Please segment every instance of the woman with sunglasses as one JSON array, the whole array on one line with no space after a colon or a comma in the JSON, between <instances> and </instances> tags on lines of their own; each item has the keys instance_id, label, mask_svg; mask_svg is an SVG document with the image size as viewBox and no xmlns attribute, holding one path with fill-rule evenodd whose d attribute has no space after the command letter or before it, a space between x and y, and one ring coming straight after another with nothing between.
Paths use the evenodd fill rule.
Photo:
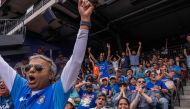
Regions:
<instances>
[{"instance_id":1,"label":"woman with sunglasses","mask_svg":"<svg viewBox=\"0 0 190 109\"><path fill-rule=\"evenodd\" d=\"M11 98L15 107L15 109L64 109L70 92L71 87L73 86L74 81L76 81L85 53L87 43L89 28L90 30L90 18L93 11L94 7L88 0L79 0L78 3L78 8L81 18L80 28L78 34L74 48L73 53L71 57L67 63L61 75L61 79L56 82L57 83L52 84L52 81L56 72L56 67L53 61L50 59L42 55L37 55L30 57L30 61L28 66L25 68L27 75L27 80L26 80L18 75L15 70L8 65L0 55L0 68L4 72L0 72L0 76L4 80L6 85L11 93Z\"/></svg>"},{"instance_id":2,"label":"woman with sunglasses","mask_svg":"<svg viewBox=\"0 0 190 109\"><path fill-rule=\"evenodd\" d=\"M157 99L155 98L155 94L149 90L147 90L145 86L146 86L146 80L145 82L144 78L138 78L137 82L137 86L136 90L137 90L136 92L132 94L131 101L132 101L131 104L131 109L152 109L156 106L157 102Z\"/></svg>"}]
</instances>

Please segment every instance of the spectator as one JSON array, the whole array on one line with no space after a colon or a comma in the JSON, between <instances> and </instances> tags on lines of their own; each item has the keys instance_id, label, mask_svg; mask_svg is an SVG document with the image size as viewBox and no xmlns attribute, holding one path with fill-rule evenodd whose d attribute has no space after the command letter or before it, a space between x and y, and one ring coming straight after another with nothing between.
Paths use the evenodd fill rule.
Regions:
<instances>
[{"instance_id":1,"label":"spectator","mask_svg":"<svg viewBox=\"0 0 190 109\"><path fill-rule=\"evenodd\" d=\"M75 107L73 103L69 100L68 99L67 105L66 103L65 109L75 109Z\"/></svg>"},{"instance_id":2,"label":"spectator","mask_svg":"<svg viewBox=\"0 0 190 109\"><path fill-rule=\"evenodd\" d=\"M108 70L109 66L108 68L109 62L108 63L110 56L111 49L110 51L110 45L111 44L107 43L108 52L107 59L105 59L105 54L104 53L100 53L99 60L97 61L94 57L91 52L91 49L87 49L90 50L88 52L91 58L98 66L99 71L100 75L100 80L102 78L106 78L104 77L108 78L109 76Z\"/></svg>"},{"instance_id":3,"label":"spectator","mask_svg":"<svg viewBox=\"0 0 190 109\"><path fill-rule=\"evenodd\" d=\"M146 88L152 92L156 93L155 96L156 96L158 100L161 105L162 109L168 109L168 99L169 99L167 95L169 93L168 89L165 84L161 81L160 80L156 80L156 73L151 73L150 76L151 81L146 85Z\"/></svg>"},{"instance_id":4,"label":"spectator","mask_svg":"<svg viewBox=\"0 0 190 109\"><path fill-rule=\"evenodd\" d=\"M106 103L106 95L103 93L99 93L96 100L96 107L94 108L89 108L92 109L108 109L105 107Z\"/></svg>"},{"instance_id":5,"label":"spectator","mask_svg":"<svg viewBox=\"0 0 190 109\"><path fill-rule=\"evenodd\" d=\"M147 84L148 83L150 82L150 77L151 71L150 70L146 70L145 73L145 78L144 78Z\"/></svg>"},{"instance_id":6,"label":"spectator","mask_svg":"<svg viewBox=\"0 0 190 109\"><path fill-rule=\"evenodd\" d=\"M75 86L80 96L81 100L78 106L78 109L85 109L94 108L95 106L95 102L97 95L97 93L93 92L93 87L91 82L84 82L80 83ZM81 88L84 84L86 88L86 90L84 90Z\"/></svg>"},{"instance_id":7,"label":"spectator","mask_svg":"<svg viewBox=\"0 0 190 109\"><path fill-rule=\"evenodd\" d=\"M71 91L69 98L69 101L75 106L79 104L80 102L80 97L76 89L77 88L73 88Z\"/></svg>"},{"instance_id":8,"label":"spectator","mask_svg":"<svg viewBox=\"0 0 190 109\"><path fill-rule=\"evenodd\" d=\"M20 62L16 63L16 66L15 64L14 68L17 72L17 73L21 75L19 76L26 78L25 70L24 70L26 65L29 63L29 59L26 57L24 57Z\"/></svg>"},{"instance_id":9,"label":"spectator","mask_svg":"<svg viewBox=\"0 0 190 109\"><path fill-rule=\"evenodd\" d=\"M127 49L126 47L126 52L122 52L121 55L121 57L120 66L122 70L122 74L123 74L127 75L125 73L130 67L130 63L129 54L127 50Z\"/></svg>"},{"instance_id":10,"label":"spectator","mask_svg":"<svg viewBox=\"0 0 190 109\"><path fill-rule=\"evenodd\" d=\"M116 81L116 76L115 75L111 75L110 78L110 86L112 90L113 96L117 93L120 92L119 85Z\"/></svg>"},{"instance_id":11,"label":"spectator","mask_svg":"<svg viewBox=\"0 0 190 109\"><path fill-rule=\"evenodd\" d=\"M175 80L179 80L179 79L181 75L181 70L180 66L176 65L173 59L172 58L168 60L170 61L168 62L169 66L168 67L168 71L174 73L174 78Z\"/></svg>"},{"instance_id":12,"label":"spectator","mask_svg":"<svg viewBox=\"0 0 190 109\"><path fill-rule=\"evenodd\" d=\"M110 60L113 66L115 72L118 70L119 66L119 62L121 58L117 53L116 57L113 57L113 54L110 58ZM113 59L112 60L112 58L113 58Z\"/></svg>"},{"instance_id":13,"label":"spectator","mask_svg":"<svg viewBox=\"0 0 190 109\"><path fill-rule=\"evenodd\" d=\"M100 92L104 93L107 97L107 98L111 98L112 96L112 91L111 87L108 82L108 79L107 78L103 78L102 81L102 85L100 87Z\"/></svg>"},{"instance_id":14,"label":"spectator","mask_svg":"<svg viewBox=\"0 0 190 109\"><path fill-rule=\"evenodd\" d=\"M99 70L99 69L96 63L94 63L94 62L89 55L89 61L91 62L93 69L93 74L96 78L97 77L100 75ZM90 48L88 48L89 53L90 52Z\"/></svg>"},{"instance_id":15,"label":"spectator","mask_svg":"<svg viewBox=\"0 0 190 109\"><path fill-rule=\"evenodd\" d=\"M129 84L128 88L130 92L135 93L136 91L136 84L137 82L135 77L133 77L129 80Z\"/></svg>"},{"instance_id":16,"label":"spectator","mask_svg":"<svg viewBox=\"0 0 190 109\"><path fill-rule=\"evenodd\" d=\"M140 64L136 73L135 74L137 75L135 75L137 78L144 77L144 70L145 72L143 65Z\"/></svg>"},{"instance_id":17,"label":"spectator","mask_svg":"<svg viewBox=\"0 0 190 109\"><path fill-rule=\"evenodd\" d=\"M156 97L155 99L155 94L149 90L147 90L145 86L146 86L146 82L145 82L144 78L138 78L137 82L138 81L136 92L132 94L131 101L132 101L131 104L131 108L134 109L152 109L156 106L157 102Z\"/></svg>"},{"instance_id":18,"label":"spectator","mask_svg":"<svg viewBox=\"0 0 190 109\"><path fill-rule=\"evenodd\" d=\"M120 85L120 91L114 95L112 101L113 103L117 103L119 100L119 99L123 98L127 98L130 99L131 97L131 93L127 88L127 84L124 83Z\"/></svg>"},{"instance_id":19,"label":"spectator","mask_svg":"<svg viewBox=\"0 0 190 109\"><path fill-rule=\"evenodd\" d=\"M117 109L136 109L134 108L130 108L130 104L127 98L122 97L122 98L119 99L117 105Z\"/></svg>"},{"instance_id":20,"label":"spectator","mask_svg":"<svg viewBox=\"0 0 190 109\"><path fill-rule=\"evenodd\" d=\"M120 68L116 71L116 80L119 85L126 82L127 78L127 76L126 78L123 74L122 76L122 72Z\"/></svg>"},{"instance_id":21,"label":"spectator","mask_svg":"<svg viewBox=\"0 0 190 109\"><path fill-rule=\"evenodd\" d=\"M87 43L88 35L89 25L88 25L81 23L80 30L79 30L72 56L71 57L64 69L62 73L61 78L60 80L53 84L52 81L56 72L56 66L52 60L42 55L37 55L30 57L30 62L28 63L30 64L25 67L25 71L27 72L27 77L28 81L18 75L15 70L10 67L4 60L0 55L0 69L4 69L3 72L0 72L0 76L4 81L9 91L11 91L11 98L15 107L15 109L25 108L38 109L64 109L67 102L71 87L73 86L73 82L76 81L79 72L85 53ZM90 17L92 13L94 8L91 3L87 0L79 0L79 4L78 6L79 12L81 16L81 20L86 22L90 22Z\"/></svg>"},{"instance_id":22,"label":"spectator","mask_svg":"<svg viewBox=\"0 0 190 109\"><path fill-rule=\"evenodd\" d=\"M0 78L0 109L14 109L13 106L9 93L9 91L7 87L4 82L4 80L3 82Z\"/></svg>"},{"instance_id":23,"label":"spectator","mask_svg":"<svg viewBox=\"0 0 190 109\"><path fill-rule=\"evenodd\" d=\"M176 65L180 67L181 67L181 71L182 75L181 75L183 79L187 79L188 77L187 72L187 68L185 64L178 55L177 57L176 55L175 59Z\"/></svg>"},{"instance_id":24,"label":"spectator","mask_svg":"<svg viewBox=\"0 0 190 109\"><path fill-rule=\"evenodd\" d=\"M140 41L139 44L138 51L137 52L133 50L132 53L129 47L129 43L126 43L127 49L129 53L130 63L131 66L138 66L139 64L139 58L142 45L142 44Z\"/></svg>"},{"instance_id":25,"label":"spectator","mask_svg":"<svg viewBox=\"0 0 190 109\"><path fill-rule=\"evenodd\" d=\"M186 38L187 42L184 46L184 56L185 54L187 64L188 72L190 72L190 34L187 34Z\"/></svg>"},{"instance_id":26,"label":"spectator","mask_svg":"<svg viewBox=\"0 0 190 109\"><path fill-rule=\"evenodd\" d=\"M35 55L45 55L45 51L44 47L41 47L37 49L36 53L33 54Z\"/></svg>"}]
</instances>

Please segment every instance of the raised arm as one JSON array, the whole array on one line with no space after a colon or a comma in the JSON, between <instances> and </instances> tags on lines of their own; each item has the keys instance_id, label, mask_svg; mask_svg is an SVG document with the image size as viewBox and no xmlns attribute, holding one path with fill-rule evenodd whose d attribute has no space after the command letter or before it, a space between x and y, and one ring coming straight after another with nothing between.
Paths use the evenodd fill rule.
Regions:
<instances>
[{"instance_id":1,"label":"raised arm","mask_svg":"<svg viewBox=\"0 0 190 109\"><path fill-rule=\"evenodd\" d=\"M121 59L121 58L117 53L118 60L116 61L120 61Z\"/></svg>"},{"instance_id":2,"label":"raised arm","mask_svg":"<svg viewBox=\"0 0 190 109\"><path fill-rule=\"evenodd\" d=\"M76 89L79 93L80 88L84 85L91 84L90 82L82 82L76 85L75 86Z\"/></svg>"},{"instance_id":3,"label":"raised arm","mask_svg":"<svg viewBox=\"0 0 190 109\"><path fill-rule=\"evenodd\" d=\"M0 57L0 69L1 69L0 73L0 77L2 78L6 85L9 90L10 91L11 91L13 86L14 80L16 76L16 72L13 68L8 65L8 62L7 64L1 56Z\"/></svg>"},{"instance_id":4,"label":"raised arm","mask_svg":"<svg viewBox=\"0 0 190 109\"><path fill-rule=\"evenodd\" d=\"M112 54L109 58L109 61L112 62L113 60L112 61L113 56Z\"/></svg>"},{"instance_id":5,"label":"raised arm","mask_svg":"<svg viewBox=\"0 0 190 109\"><path fill-rule=\"evenodd\" d=\"M97 61L94 56L93 56L91 52L91 48L88 48L89 57L90 57L95 64Z\"/></svg>"},{"instance_id":6,"label":"raised arm","mask_svg":"<svg viewBox=\"0 0 190 109\"><path fill-rule=\"evenodd\" d=\"M126 43L126 51L128 51L129 55L130 57L131 55L131 51L129 47L129 43Z\"/></svg>"},{"instance_id":7,"label":"raised arm","mask_svg":"<svg viewBox=\"0 0 190 109\"><path fill-rule=\"evenodd\" d=\"M184 54L187 58L188 54L187 56L187 50L188 49L184 48Z\"/></svg>"},{"instance_id":8,"label":"raised arm","mask_svg":"<svg viewBox=\"0 0 190 109\"><path fill-rule=\"evenodd\" d=\"M92 60L90 56L89 55L89 60L94 68L95 64L93 60Z\"/></svg>"},{"instance_id":9,"label":"raised arm","mask_svg":"<svg viewBox=\"0 0 190 109\"><path fill-rule=\"evenodd\" d=\"M140 96L140 93L137 93L134 99L132 99L132 101L130 105L130 109L136 109L137 106L139 102L141 94Z\"/></svg>"},{"instance_id":10,"label":"raised arm","mask_svg":"<svg viewBox=\"0 0 190 109\"><path fill-rule=\"evenodd\" d=\"M111 44L107 43L107 47L108 51L107 59L109 62L109 60L111 53L110 45Z\"/></svg>"},{"instance_id":11,"label":"raised arm","mask_svg":"<svg viewBox=\"0 0 190 109\"><path fill-rule=\"evenodd\" d=\"M90 27L86 24L82 24L84 25L81 25L78 33L74 48L73 53L66 65L64 69L63 70L61 77L61 81L65 92L69 91L69 90L74 84L77 79L77 77L79 73L80 67L81 69L81 64L82 64L85 53L87 43L88 35L89 31L88 31ZM81 21L86 22L86 23L89 22L90 24L90 18L93 11L94 7L88 0L79 0L78 5L78 9L81 16Z\"/></svg>"},{"instance_id":12,"label":"raised arm","mask_svg":"<svg viewBox=\"0 0 190 109\"><path fill-rule=\"evenodd\" d=\"M140 56L142 46L142 42L139 42L139 47L138 48L137 55Z\"/></svg>"}]
</instances>

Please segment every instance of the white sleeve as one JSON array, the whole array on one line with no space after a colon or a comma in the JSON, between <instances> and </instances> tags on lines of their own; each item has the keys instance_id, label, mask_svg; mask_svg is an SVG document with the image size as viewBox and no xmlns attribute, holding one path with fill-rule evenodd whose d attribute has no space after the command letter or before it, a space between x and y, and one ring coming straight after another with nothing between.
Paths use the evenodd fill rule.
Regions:
<instances>
[{"instance_id":1,"label":"white sleeve","mask_svg":"<svg viewBox=\"0 0 190 109\"><path fill-rule=\"evenodd\" d=\"M86 48L88 37L89 30L84 30L80 29L78 33L74 48L73 53L66 65L62 72L61 77L61 81L65 92L69 91L69 90L74 84L78 76L81 66L81 65L83 61L86 49Z\"/></svg>"},{"instance_id":2,"label":"white sleeve","mask_svg":"<svg viewBox=\"0 0 190 109\"><path fill-rule=\"evenodd\" d=\"M10 92L12 89L13 85L16 75L17 74L15 70L7 64L1 56L0 57L0 68L1 72L0 70L0 76L5 83L7 87L9 90Z\"/></svg>"}]
</instances>

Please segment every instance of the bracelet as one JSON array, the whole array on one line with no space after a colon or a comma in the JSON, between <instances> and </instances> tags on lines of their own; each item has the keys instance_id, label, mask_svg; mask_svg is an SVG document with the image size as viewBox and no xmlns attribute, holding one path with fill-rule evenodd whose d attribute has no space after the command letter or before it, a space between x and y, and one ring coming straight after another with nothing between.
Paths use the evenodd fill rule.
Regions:
<instances>
[{"instance_id":1,"label":"bracelet","mask_svg":"<svg viewBox=\"0 0 190 109\"><path fill-rule=\"evenodd\" d=\"M80 26L84 25L89 27L90 29L91 27L91 22L81 21L80 22Z\"/></svg>"}]
</instances>

